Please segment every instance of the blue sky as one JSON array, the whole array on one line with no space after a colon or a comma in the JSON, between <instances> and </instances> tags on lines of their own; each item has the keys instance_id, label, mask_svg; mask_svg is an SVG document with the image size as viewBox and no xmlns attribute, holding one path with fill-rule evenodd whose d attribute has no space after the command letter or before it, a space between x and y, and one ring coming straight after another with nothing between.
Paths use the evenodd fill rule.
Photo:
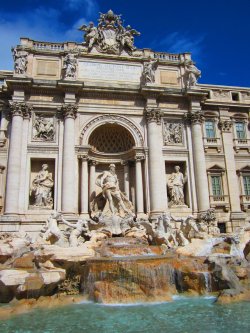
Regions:
<instances>
[{"instance_id":1,"label":"blue sky","mask_svg":"<svg viewBox=\"0 0 250 333\"><path fill-rule=\"evenodd\" d=\"M82 41L82 33L77 30L80 25L92 21L96 22L100 12L106 12L111 8L116 14L122 14L125 22L141 32L141 36L136 38L136 46L140 48L151 48L157 51L174 52L191 52L193 58L197 65L202 71L202 77L199 83L217 84L250 87L250 0L164 0L147 1L143 0L11 0L6 2L2 0L0 8L0 69L13 69L12 57L10 52L11 46L18 44L21 36L39 40L52 41Z\"/></svg>"}]
</instances>

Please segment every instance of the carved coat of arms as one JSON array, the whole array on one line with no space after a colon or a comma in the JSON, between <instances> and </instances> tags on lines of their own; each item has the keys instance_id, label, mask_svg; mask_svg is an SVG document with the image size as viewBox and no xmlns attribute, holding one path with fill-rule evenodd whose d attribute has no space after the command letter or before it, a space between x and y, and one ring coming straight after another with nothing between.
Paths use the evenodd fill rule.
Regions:
<instances>
[{"instance_id":1,"label":"carved coat of arms","mask_svg":"<svg viewBox=\"0 0 250 333\"><path fill-rule=\"evenodd\" d=\"M98 52L103 53L115 54L119 55L124 51L131 55L136 49L134 45L134 36L138 36L141 34L139 32L129 26L125 27L123 26L123 22L120 15L115 15L111 9L106 14L100 13L100 17L98 20L98 24L96 28L93 22L90 22L88 26L84 25L78 29L85 32L84 37L84 41L83 45L87 47L89 53L94 47Z\"/></svg>"}]
</instances>

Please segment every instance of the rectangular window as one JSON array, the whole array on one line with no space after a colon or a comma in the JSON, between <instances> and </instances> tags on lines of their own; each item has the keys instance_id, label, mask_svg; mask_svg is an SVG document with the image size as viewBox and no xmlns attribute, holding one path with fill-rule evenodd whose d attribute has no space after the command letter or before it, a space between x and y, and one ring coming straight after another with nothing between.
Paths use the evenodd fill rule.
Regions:
<instances>
[{"instance_id":1,"label":"rectangular window","mask_svg":"<svg viewBox=\"0 0 250 333\"><path fill-rule=\"evenodd\" d=\"M222 194L222 187L221 176L211 176L212 188L213 197L214 196L221 196Z\"/></svg>"},{"instance_id":2,"label":"rectangular window","mask_svg":"<svg viewBox=\"0 0 250 333\"><path fill-rule=\"evenodd\" d=\"M237 122L235 123L236 133L237 139L244 139L246 138L245 131L245 124L242 122Z\"/></svg>"},{"instance_id":3,"label":"rectangular window","mask_svg":"<svg viewBox=\"0 0 250 333\"><path fill-rule=\"evenodd\" d=\"M208 120L206 121L205 121L206 137L209 138L215 138L215 130L214 121Z\"/></svg>"},{"instance_id":4,"label":"rectangular window","mask_svg":"<svg viewBox=\"0 0 250 333\"><path fill-rule=\"evenodd\" d=\"M244 192L245 195L250 195L250 176L243 176Z\"/></svg>"}]
</instances>

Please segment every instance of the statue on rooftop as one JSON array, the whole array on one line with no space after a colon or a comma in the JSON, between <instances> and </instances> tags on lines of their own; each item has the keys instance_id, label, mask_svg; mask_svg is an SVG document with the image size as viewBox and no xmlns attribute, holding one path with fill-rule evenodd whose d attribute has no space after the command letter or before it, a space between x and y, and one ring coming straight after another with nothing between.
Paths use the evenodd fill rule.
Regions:
<instances>
[{"instance_id":1,"label":"statue on rooftop","mask_svg":"<svg viewBox=\"0 0 250 333\"><path fill-rule=\"evenodd\" d=\"M185 64L185 70L186 70L184 75L185 83L186 88L190 88L195 86L196 85L198 80L201 76L201 71L197 68L192 60L186 60L184 64Z\"/></svg>"},{"instance_id":2,"label":"statue on rooftop","mask_svg":"<svg viewBox=\"0 0 250 333\"><path fill-rule=\"evenodd\" d=\"M63 65L64 75L64 79L76 79L77 62L76 55L73 53L69 53L65 56Z\"/></svg>"},{"instance_id":3,"label":"statue on rooftop","mask_svg":"<svg viewBox=\"0 0 250 333\"><path fill-rule=\"evenodd\" d=\"M84 24L78 29L85 32L84 37L84 41L83 45L86 46L88 52L91 52L94 47L97 52L113 54L120 55L123 51L131 55L136 49L134 45L134 36L138 36L141 34L129 25L125 27L123 25L123 20L121 19L121 15L115 15L111 9L106 13L101 13L99 18L97 27L95 27L93 22L90 22L88 26Z\"/></svg>"},{"instance_id":4,"label":"statue on rooftop","mask_svg":"<svg viewBox=\"0 0 250 333\"><path fill-rule=\"evenodd\" d=\"M27 58L28 54L26 51L18 50L16 49L18 48L12 48L12 52L14 61L14 70L15 74L22 74L22 75L26 73L27 69L27 65L28 61Z\"/></svg>"},{"instance_id":5,"label":"statue on rooftop","mask_svg":"<svg viewBox=\"0 0 250 333\"><path fill-rule=\"evenodd\" d=\"M147 62L144 62L143 70L142 75L142 83L145 84L150 83L154 83L155 81L155 72L157 68L159 63L159 59L155 60L152 59Z\"/></svg>"},{"instance_id":6,"label":"statue on rooftop","mask_svg":"<svg viewBox=\"0 0 250 333\"><path fill-rule=\"evenodd\" d=\"M94 44L98 43L98 41L100 36L99 35L98 28L94 26L94 23L92 22L90 22L88 26L84 24L77 30L83 31L85 32L84 37L85 42L88 48L89 53L92 49L94 45Z\"/></svg>"}]
</instances>

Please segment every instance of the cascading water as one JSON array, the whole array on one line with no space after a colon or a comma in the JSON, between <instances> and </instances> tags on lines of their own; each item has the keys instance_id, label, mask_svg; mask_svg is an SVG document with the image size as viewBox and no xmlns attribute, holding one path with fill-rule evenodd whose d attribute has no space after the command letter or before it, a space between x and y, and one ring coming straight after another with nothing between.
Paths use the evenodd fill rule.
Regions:
<instances>
[{"instance_id":1,"label":"cascading water","mask_svg":"<svg viewBox=\"0 0 250 333\"><path fill-rule=\"evenodd\" d=\"M97 302L106 303L121 303L167 301L171 300L173 294L194 290L200 294L207 292L211 289L206 273L207 267L202 260L177 257L172 254L170 250L165 256L160 247L155 247L143 244L135 244L130 240L115 238L104 243L99 252L99 258L88 259L84 267L84 273L82 277L81 289L88 298Z\"/></svg>"}]
</instances>

